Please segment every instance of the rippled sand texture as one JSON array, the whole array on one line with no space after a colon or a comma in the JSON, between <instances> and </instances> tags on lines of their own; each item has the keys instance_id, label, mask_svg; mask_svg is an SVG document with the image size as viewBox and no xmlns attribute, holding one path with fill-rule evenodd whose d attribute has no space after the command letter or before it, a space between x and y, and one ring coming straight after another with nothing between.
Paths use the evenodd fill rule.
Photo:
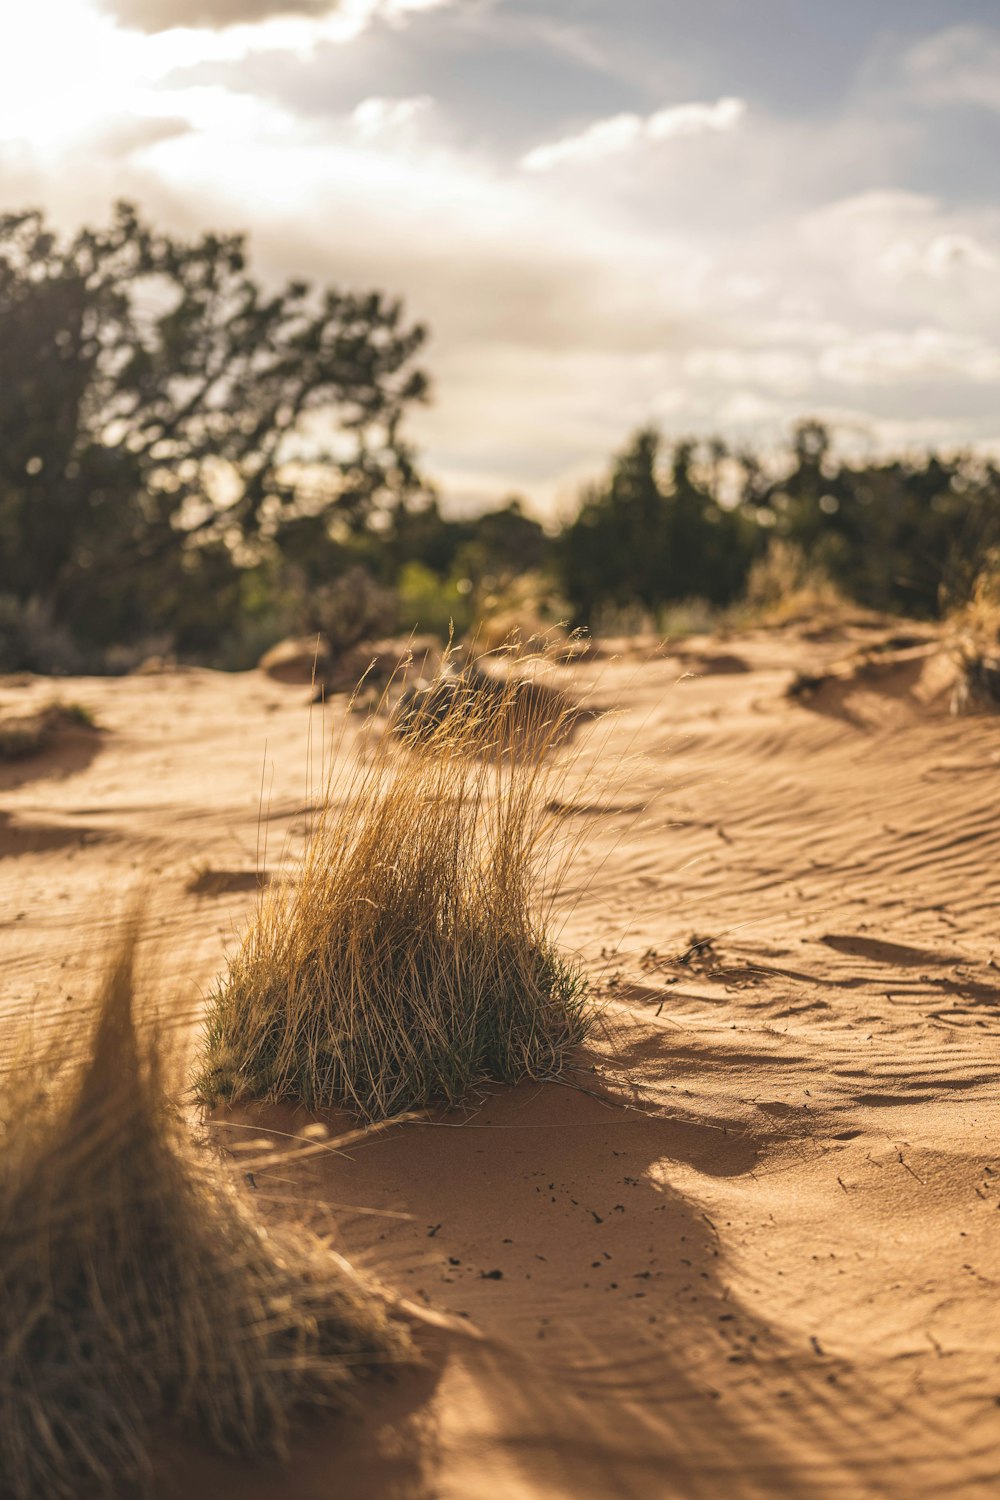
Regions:
<instances>
[{"instance_id":1,"label":"rippled sand texture","mask_svg":"<svg viewBox=\"0 0 1000 1500\"><path fill-rule=\"evenodd\" d=\"M578 948L601 994L604 1015L573 1084L492 1091L470 1115L396 1128L320 1165L289 1190L337 1203L343 1247L423 1313L426 1360L355 1420L306 1432L297 1466L283 1477L188 1453L165 1456L161 1495L485 1500L531 1497L988 1497L1000 1484L1000 719L949 716L949 664L932 643L909 645L859 668L854 639L810 640L791 631L685 644L685 655L587 662L566 670L569 684L619 712L580 728L581 754L599 750L607 782L566 792L555 811L581 846L558 898L567 946ZM32 1014L36 1030L65 1026L81 986L81 960L114 917L114 896L145 878L163 966L178 998L169 1020L189 1029L236 925L252 908L260 863L277 879L292 865L308 818L307 750L323 727L298 690L263 678L194 671L61 686L96 715L104 735L56 743L37 760L0 767L0 903L4 1016ZM42 701L52 685L0 685L0 712ZM819 675L833 664L833 676L790 698L796 673ZM263 1125L291 1129L302 1119L271 1110Z\"/></svg>"}]
</instances>

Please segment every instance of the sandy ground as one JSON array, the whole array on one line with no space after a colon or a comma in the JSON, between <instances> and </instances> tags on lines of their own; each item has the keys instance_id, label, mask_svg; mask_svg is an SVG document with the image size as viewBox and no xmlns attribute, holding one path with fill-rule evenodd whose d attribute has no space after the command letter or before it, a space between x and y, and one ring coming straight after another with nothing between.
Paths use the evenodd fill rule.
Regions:
<instances>
[{"instance_id":1,"label":"sandy ground","mask_svg":"<svg viewBox=\"0 0 1000 1500\"><path fill-rule=\"evenodd\" d=\"M343 1249L424 1313L424 1367L375 1392L363 1416L307 1429L293 1469L282 1476L196 1454L165 1454L160 1495L485 1500L537 1497L988 1497L1000 1485L1000 930L1000 718L949 716L947 663L920 641L792 699L785 693L796 672L816 673L872 636L848 639L765 632L686 645L686 655L577 665L573 685L619 711L580 730L581 754L599 754L603 780L563 792L560 816L580 847L556 897L567 946L580 952L600 994L603 1018L573 1083L490 1091L471 1114L397 1128L309 1171L308 1192L336 1206ZM277 876L300 844L311 796L306 769L321 729L301 690L251 675L187 671L60 685L61 695L90 707L105 732L72 731L40 758L0 768L0 921L3 957L2 1012L68 1034L91 953L112 925L121 894L143 881L176 1026L189 1030L235 930L251 909L262 850ZM0 684L0 712L45 700L52 684Z\"/></svg>"}]
</instances>

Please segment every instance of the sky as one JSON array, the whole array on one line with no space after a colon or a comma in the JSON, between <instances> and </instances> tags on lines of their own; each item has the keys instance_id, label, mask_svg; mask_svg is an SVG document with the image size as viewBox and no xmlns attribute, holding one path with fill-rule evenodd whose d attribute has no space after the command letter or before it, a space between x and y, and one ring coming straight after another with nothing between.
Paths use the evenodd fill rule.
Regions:
<instances>
[{"instance_id":1,"label":"sky","mask_svg":"<svg viewBox=\"0 0 1000 1500\"><path fill-rule=\"evenodd\" d=\"M258 274L390 290L432 334L423 361L433 377L434 402L409 422L427 472L452 510L477 508L518 492L543 516L563 515L637 425L654 421L669 435L716 435L773 449L800 416L817 415L837 425L844 444L882 452L930 444L1000 450L1000 8L993 0L339 0L56 0L30 0L0 20L0 211L41 204L64 229L103 219L115 198L131 197L163 228L247 229Z\"/></svg>"}]
</instances>

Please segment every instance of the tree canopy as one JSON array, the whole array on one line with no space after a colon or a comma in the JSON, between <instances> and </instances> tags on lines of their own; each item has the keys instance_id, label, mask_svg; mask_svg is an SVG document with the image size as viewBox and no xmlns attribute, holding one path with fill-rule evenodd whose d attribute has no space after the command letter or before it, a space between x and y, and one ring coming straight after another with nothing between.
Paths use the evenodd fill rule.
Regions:
<instances>
[{"instance_id":1,"label":"tree canopy","mask_svg":"<svg viewBox=\"0 0 1000 1500\"><path fill-rule=\"evenodd\" d=\"M579 513L556 541L559 576L578 623L589 623L600 608L638 606L651 613L666 603L697 598L712 604L728 604L742 595L750 568L773 536L791 542L850 598L875 609L929 616L966 596L984 556L1000 544L1000 471L994 462L965 453L947 457L932 452L855 464L834 454L830 431L812 418L797 424L789 451L765 463L753 451L728 450L722 442L666 444L654 429L639 430L614 462L606 481L585 493Z\"/></svg>"},{"instance_id":2,"label":"tree canopy","mask_svg":"<svg viewBox=\"0 0 1000 1500\"><path fill-rule=\"evenodd\" d=\"M244 236L208 234L189 242L151 228L132 205L120 203L106 229L85 229L62 243L36 211L0 217L0 593L44 601L56 617L84 639L101 643L156 629L176 611L178 595L233 588L237 566L300 529L350 532L366 528L376 513L403 505L419 483L400 425L409 406L427 396L427 378L414 362L426 338L422 326L405 324L400 303L376 291L315 290L302 280L268 290L248 272Z\"/></svg>"}]
</instances>

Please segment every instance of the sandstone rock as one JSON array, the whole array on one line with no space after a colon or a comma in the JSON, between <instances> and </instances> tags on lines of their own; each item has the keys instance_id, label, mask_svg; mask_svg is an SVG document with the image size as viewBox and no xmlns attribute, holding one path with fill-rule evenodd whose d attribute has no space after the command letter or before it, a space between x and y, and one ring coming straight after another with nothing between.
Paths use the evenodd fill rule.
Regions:
<instances>
[{"instance_id":1,"label":"sandstone rock","mask_svg":"<svg viewBox=\"0 0 1000 1500\"><path fill-rule=\"evenodd\" d=\"M308 685L314 682L328 684L334 671L334 664L328 643L321 635L283 640L269 649L260 659L257 667L273 680L291 685Z\"/></svg>"}]
</instances>

